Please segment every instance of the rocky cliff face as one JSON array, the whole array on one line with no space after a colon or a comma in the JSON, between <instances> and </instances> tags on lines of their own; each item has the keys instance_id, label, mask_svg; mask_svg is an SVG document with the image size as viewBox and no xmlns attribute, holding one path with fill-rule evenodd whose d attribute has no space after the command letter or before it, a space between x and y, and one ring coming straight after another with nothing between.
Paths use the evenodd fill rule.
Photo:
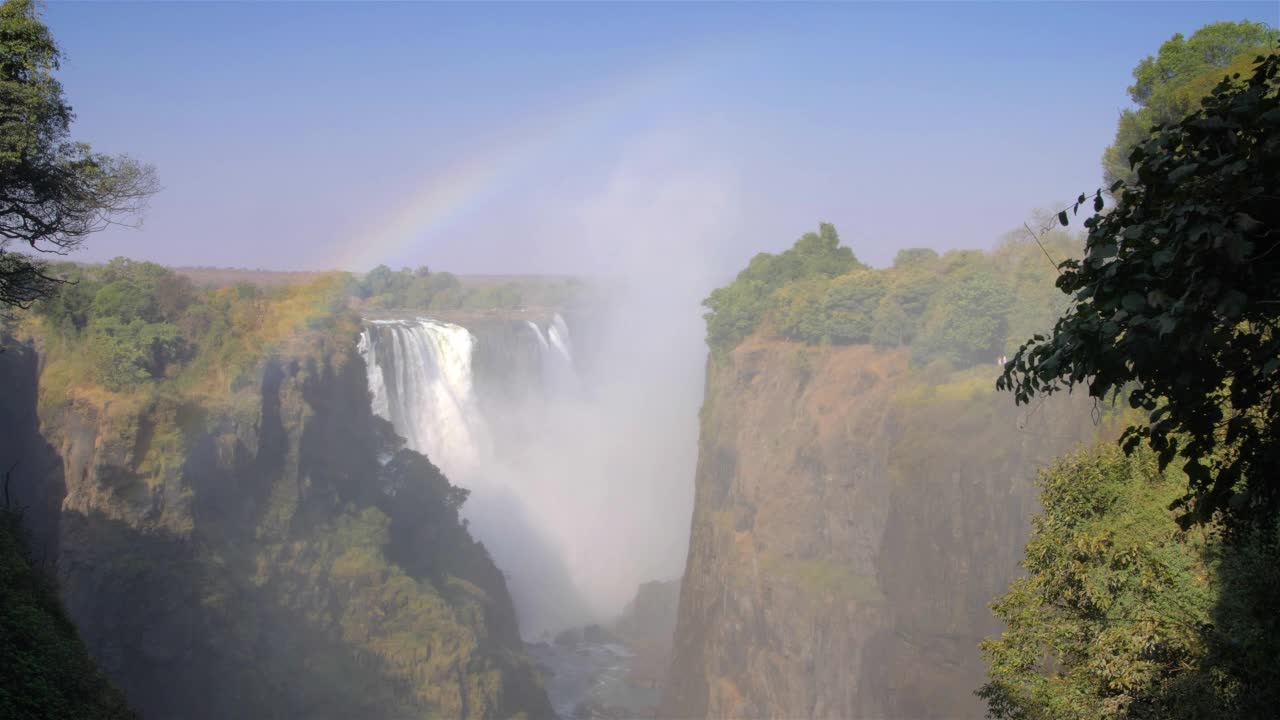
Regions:
<instances>
[{"instance_id":1,"label":"rocky cliff face","mask_svg":"<svg viewBox=\"0 0 1280 720\"><path fill-rule=\"evenodd\" d=\"M972 693L982 682L978 641L999 629L986 606L1016 572L1035 504L1034 469L1095 431L1086 399L1063 398L1028 410L993 392L995 366L954 373L909 371L906 351L884 353L865 346L822 348L752 338L709 366L702 418L694 514L664 714L673 717L976 717L984 711Z\"/></svg>"},{"instance_id":2,"label":"rocky cliff face","mask_svg":"<svg viewBox=\"0 0 1280 720\"><path fill-rule=\"evenodd\" d=\"M453 487L426 458L401 448L388 423L371 415L364 365L352 349L327 355L299 350L264 361L254 380L230 397L202 398L169 386L123 396L59 378L57 390L46 389L33 348L13 345L0 361L10 392L0 407L8 435L0 445L0 465L17 463L10 491L29 511L34 554L55 561L64 602L94 657L145 718L281 717L355 718L550 716L550 706L532 665L524 655L505 581L482 546L471 540L456 511L466 493Z\"/></svg>"},{"instance_id":3,"label":"rocky cliff face","mask_svg":"<svg viewBox=\"0 0 1280 720\"><path fill-rule=\"evenodd\" d=\"M634 654L627 680L636 686L661 689L666 680L671 659L672 645L680 594L680 580L646 582L639 586L636 596L625 608L613 627L614 633L626 643Z\"/></svg>"}]
</instances>

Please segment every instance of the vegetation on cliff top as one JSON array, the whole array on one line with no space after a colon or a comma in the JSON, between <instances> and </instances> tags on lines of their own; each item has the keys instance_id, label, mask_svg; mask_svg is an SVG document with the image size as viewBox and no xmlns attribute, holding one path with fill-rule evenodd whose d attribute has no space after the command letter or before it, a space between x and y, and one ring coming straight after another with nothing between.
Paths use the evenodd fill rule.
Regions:
<instances>
[{"instance_id":1,"label":"vegetation on cliff top","mask_svg":"<svg viewBox=\"0 0 1280 720\"><path fill-rule=\"evenodd\" d=\"M69 375L82 384L87 380L113 392L131 392L147 387L167 386L212 397L225 395L253 383L265 358L274 353L286 352L305 335L309 345L331 359L341 356L358 330L358 317L345 311L347 275L325 275L309 283L266 289L247 284L215 289L195 289L187 279L157 264L118 258L103 266L67 265L58 269L70 282L34 306L34 318L20 319L45 342L48 360L72 364Z\"/></svg>"},{"instance_id":2,"label":"vegetation on cliff top","mask_svg":"<svg viewBox=\"0 0 1280 720\"><path fill-rule=\"evenodd\" d=\"M1045 256L1046 250L1058 259L1073 255L1079 238L1058 230L1041 237L1044 250L1027 237L1012 232L994 252L954 251L941 255L923 248L900 250L891 268L874 269L860 263L849 248L842 246L834 226L823 223L817 233L806 233L793 247L777 255L761 253L728 286L714 290L706 300L707 341L714 354L723 353L757 330L804 343L871 344L881 347L911 346L913 361L920 366L941 359L958 368L992 362L1010 347L1010 341L1049 327L1066 305L1053 289L1054 266Z\"/></svg>"},{"instance_id":3,"label":"vegetation on cliff top","mask_svg":"<svg viewBox=\"0 0 1280 720\"><path fill-rule=\"evenodd\" d=\"M441 311L474 311L509 310L527 307L562 307L580 298L584 290L582 281L572 278L525 278L484 282L465 282L452 273L432 270L425 266L394 271L383 264L353 282L351 292L360 302L363 310L404 309Z\"/></svg>"}]
</instances>

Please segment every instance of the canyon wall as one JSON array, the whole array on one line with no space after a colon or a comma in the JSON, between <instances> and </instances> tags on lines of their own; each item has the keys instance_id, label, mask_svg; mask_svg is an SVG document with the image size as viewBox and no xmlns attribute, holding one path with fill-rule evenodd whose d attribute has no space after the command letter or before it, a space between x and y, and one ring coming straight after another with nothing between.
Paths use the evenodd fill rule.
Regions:
<instances>
[{"instance_id":1,"label":"canyon wall","mask_svg":"<svg viewBox=\"0 0 1280 720\"><path fill-rule=\"evenodd\" d=\"M10 343L0 363L9 391L0 406L6 436L0 443L0 464L12 468L10 490L31 531L34 556L56 570L63 600L92 655L144 718L548 717L552 712L534 667L525 655L504 577L457 516L464 497L423 455L404 449L389 424L371 413L365 365L354 350L354 334L327 345L315 338L292 339L256 366L230 395L208 396L175 382L115 393L43 366L39 343Z\"/></svg>"},{"instance_id":2,"label":"canyon wall","mask_svg":"<svg viewBox=\"0 0 1280 720\"><path fill-rule=\"evenodd\" d=\"M1016 408L1010 395L994 393L995 365L953 372L941 367L909 370L908 350L880 351L866 345L816 347L754 337L709 363L701 426L694 513L663 715L673 717L786 717L793 718L982 717L984 709L972 694L984 678L977 642L1000 629L986 605L1014 577L1036 505L1034 473L1054 456L1097 433L1087 397L1060 397L1037 406Z\"/></svg>"}]
</instances>

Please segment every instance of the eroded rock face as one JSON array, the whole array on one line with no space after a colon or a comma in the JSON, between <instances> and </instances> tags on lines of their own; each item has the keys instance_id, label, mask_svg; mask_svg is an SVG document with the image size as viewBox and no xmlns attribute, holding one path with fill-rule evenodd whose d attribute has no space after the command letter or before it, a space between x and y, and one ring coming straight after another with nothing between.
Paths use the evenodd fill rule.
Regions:
<instances>
[{"instance_id":1,"label":"eroded rock face","mask_svg":"<svg viewBox=\"0 0 1280 720\"><path fill-rule=\"evenodd\" d=\"M533 665L525 655L505 581L482 546L472 540L457 515L461 495L425 457L403 449L387 423L371 415L364 366L353 350L336 358L300 353L263 362L255 381L230 398L196 399L173 393L141 392L128 396L78 388L38 402L34 384L0 407L0 416L14 423L0 455L23 459L19 485L25 502L59 506L32 526L36 546L52 548L64 602L91 653L144 718L298 717L549 717L552 711ZM5 373L37 381L33 350L18 347L0 358Z\"/></svg>"},{"instance_id":2,"label":"eroded rock face","mask_svg":"<svg viewBox=\"0 0 1280 720\"><path fill-rule=\"evenodd\" d=\"M983 681L978 641L999 629L986 606L1017 571L1035 502L1034 471L1055 455L1096 433L1085 401L1060 398L1032 409L1015 407L1010 396L994 394L995 366L930 378L909 371L906 351L881 352L866 346L820 348L751 339L708 367L690 544L663 715L673 717L982 717L983 709L972 693Z\"/></svg>"},{"instance_id":3,"label":"eroded rock face","mask_svg":"<svg viewBox=\"0 0 1280 720\"><path fill-rule=\"evenodd\" d=\"M639 586L635 597L626 607L614 625L614 631L635 654L629 673L628 681L639 687L662 689L670 663L680 591L680 580L646 582Z\"/></svg>"}]
</instances>

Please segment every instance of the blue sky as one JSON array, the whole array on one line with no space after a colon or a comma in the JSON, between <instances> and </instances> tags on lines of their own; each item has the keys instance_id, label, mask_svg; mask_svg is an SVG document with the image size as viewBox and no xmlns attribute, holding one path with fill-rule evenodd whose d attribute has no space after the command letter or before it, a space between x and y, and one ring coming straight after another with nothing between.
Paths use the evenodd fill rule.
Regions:
<instances>
[{"instance_id":1,"label":"blue sky","mask_svg":"<svg viewBox=\"0 0 1280 720\"><path fill-rule=\"evenodd\" d=\"M365 269L377 262L473 272L591 272L656 254L730 273L758 250L779 250L821 220L833 221L863 260L885 265L902 246L989 247L1035 212L1100 184L1099 156L1112 135L1134 64L1172 35L1218 20L1252 19L1280 25L1280 3L1141 3L756 4L48 3L44 14L67 55L60 76L77 114L75 137L155 164L163 185L140 230L117 229L92 238L79 260L125 255L167 263L291 269Z\"/></svg>"}]
</instances>

